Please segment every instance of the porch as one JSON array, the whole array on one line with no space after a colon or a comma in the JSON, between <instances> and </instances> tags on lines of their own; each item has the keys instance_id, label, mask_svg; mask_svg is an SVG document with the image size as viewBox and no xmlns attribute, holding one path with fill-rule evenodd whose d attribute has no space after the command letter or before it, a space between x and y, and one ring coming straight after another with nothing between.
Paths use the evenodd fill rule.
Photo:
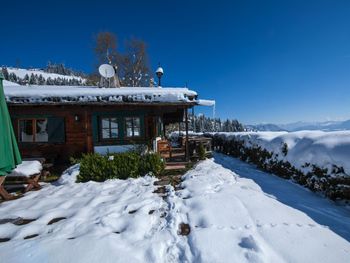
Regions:
<instances>
[{"instance_id":1,"label":"porch","mask_svg":"<svg viewBox=\"0 0 350 263\"><path fill-rule=\"evenodd\" d=\"M172 170L185 169L188 164L192 161L195 161L201 159L203 155L207 157L212 155L212 142L211 138L207 138L202 136L189 136L187 132L187 135L179 135L176 139L172 138L160 140L157 144L157 152L165 159L166 163L166 170Z\"/></svg>"}]
</instances>

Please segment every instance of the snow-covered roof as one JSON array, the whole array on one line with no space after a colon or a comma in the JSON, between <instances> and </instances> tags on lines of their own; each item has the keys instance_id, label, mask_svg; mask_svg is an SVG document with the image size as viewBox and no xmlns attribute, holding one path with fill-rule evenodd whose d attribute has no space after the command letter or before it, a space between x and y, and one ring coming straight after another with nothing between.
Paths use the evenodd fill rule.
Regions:
<instances>
[{"instance_id":1,"label":"snow-covered roof","mask_svg":"<svg viewBox=\"0 0 350 263\"><path fill-rule=\"evenodd\" d=\"M8 86L4 85L4 89L6 101L10 104L72 104L77 103L81 104L90 103L165 103L197 104L196 98L197 94L196 92L185 88L164 88L140 87L105 88L101 88L88 86L13 86Z\"/></svg>"}]
</instances>

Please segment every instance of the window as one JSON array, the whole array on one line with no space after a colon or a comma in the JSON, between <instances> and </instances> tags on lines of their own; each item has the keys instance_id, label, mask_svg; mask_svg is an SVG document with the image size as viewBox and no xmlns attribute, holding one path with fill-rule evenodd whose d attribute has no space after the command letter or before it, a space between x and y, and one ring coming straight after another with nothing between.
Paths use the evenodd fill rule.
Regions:
<instances>
[{"instance_id":1,"label":"window","mask_svg":"<svg viewBox=\"0 0 350 263\"><path fill-rule=\"evenodd\" d=\"M137 137L141 135L140 118L138 117L127 117L129 118L125 118L126 132L126 137Z\"/></svg>"},{"instance_id":2,"label":"window","mask_svg":"<svg viewBox=\"0 0 350 263\"><path fill-rule=\"evenodd\" d=\"M47 119L21 119L23 120L19 120L19 138L21 142L48 142L48 123Z\"/></svg>"},{"instance_id":3,"label":"window","mask_svg":"<svg viewBox=\"0 0 350 263\"><path fill-rule=\"evenodd\" d=\"M107 140L109 139L118 138L119 131L118 128L118 119L116 118L101 118L101 139Z\"/></svg>"}]
</instances>

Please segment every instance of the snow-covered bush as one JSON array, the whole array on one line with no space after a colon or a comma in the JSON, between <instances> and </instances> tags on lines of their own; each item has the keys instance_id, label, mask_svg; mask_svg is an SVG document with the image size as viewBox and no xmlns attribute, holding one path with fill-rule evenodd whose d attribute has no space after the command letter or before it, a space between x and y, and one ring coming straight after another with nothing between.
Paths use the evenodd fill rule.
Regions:
<instances>
[{"instance_id":1,"label":"snow-covered bush","mask_svg":"<svg viewBox=\"0 0 350 263\"><path fill-rule=\"evenodd\" d=\"M95 181L100 182L110 179L121 179L134 178L148 174L152 174L158 176L164 169L164 165L163 161L159 155L154 153L149 153L142 155L136 152L126 152L124 153L118 153L107 156L105 156L95 153L86 154L79 160L80 164L80 172L77 178L79 182Z\"/></svg>"},{"instance_id":2,"label":"snow-covered bush","mask_svg":"<svg viewBox=\"0 0 350 263\"><path fill-rule=\"evenodd\" d=\"M332 199L337 199L350 200L350 172L349 168L350 154L350 132L337 132L331 133L317 132L304 132L291 133L281 132L258 133L254 132L232 133L217 133L205 134L213 139L213 145L214 149L221 152L241 159L254 164L261 169L275 174L281 177L292 180L314 191L322 192L328 197Z\"/></svg>"}]
</instances>

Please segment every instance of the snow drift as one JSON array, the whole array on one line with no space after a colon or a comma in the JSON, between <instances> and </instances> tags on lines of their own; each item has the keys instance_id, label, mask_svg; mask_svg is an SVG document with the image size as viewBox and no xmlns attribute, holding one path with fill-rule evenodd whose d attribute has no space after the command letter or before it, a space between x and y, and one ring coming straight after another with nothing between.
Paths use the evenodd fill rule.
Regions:
<instances>
[{"instance_id":1,"label":"snow drift","mask_svg":"<svg viewBox=\"0 0 350 263\"><path fill-rule=\"evenodd\" d=\"M324 131L299 131L297 132L250 132L228 133L222 133L227 139L234 138L245 142L246 147L259 146L278 155L278 160L288 161L297 168L302 169L305 163L315 164L317 166L330 169L333 164L343 168L347 174L350 174L350 131L322 132ZM283 155L282 151L284 142L287 146L287 153Z\"/></svg>"},{"instance_id":2,"label":"snow drift","mask_svg":"<svg viewBox=\"0 0 350 263\"><path fill-rule=\"evenodd\" d=\"M276 174L281 177L292 180L314 191L322 192L331 199L335 199L350 200L350 131L322 132L324 131L299 131L297 132L249 132L221 133L207 134L213 138L213 143L217 150L255 164L260 168L266 171Z\"/></svg>"}]
</instances>

